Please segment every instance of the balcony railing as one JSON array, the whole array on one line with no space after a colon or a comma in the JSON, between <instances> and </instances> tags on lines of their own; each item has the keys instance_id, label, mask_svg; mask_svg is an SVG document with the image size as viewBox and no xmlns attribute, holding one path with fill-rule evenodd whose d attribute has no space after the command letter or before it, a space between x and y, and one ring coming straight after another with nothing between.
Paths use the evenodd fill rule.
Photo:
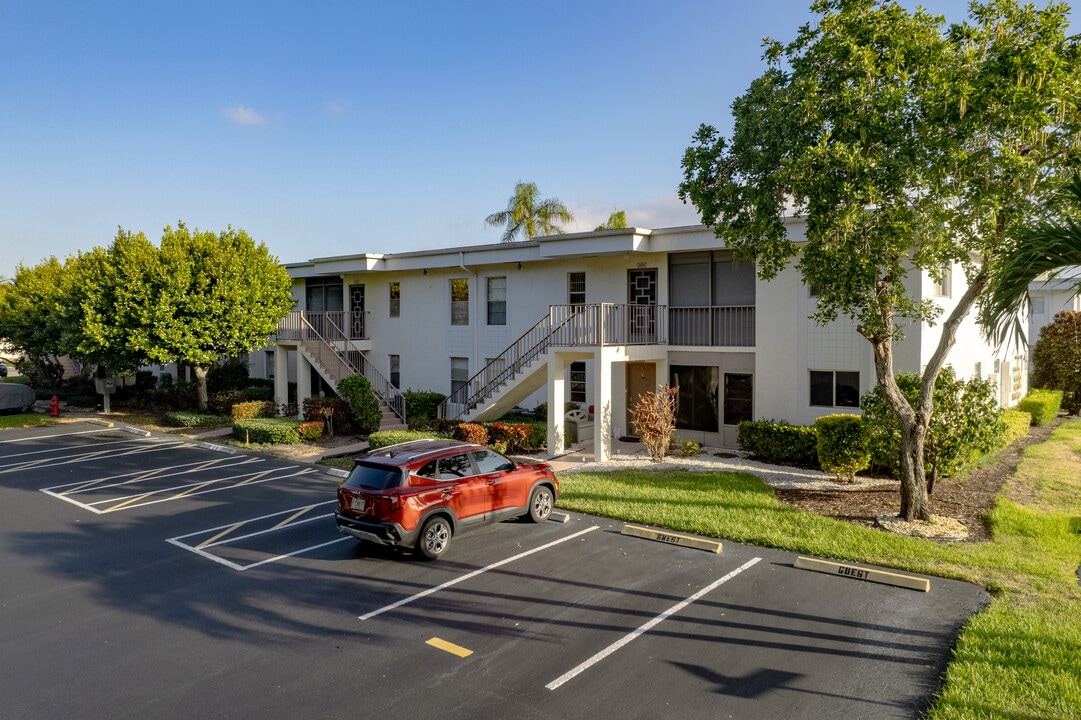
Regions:
<instances>
[{"instance_id":1,"label":"balcony railing","mask_svg":"<svg viewBox=\"0 0 1081 720\"><path fill-rule=\"evenodd\" d=\"M342 311L293 311L278 324L277 336L286 339L311 339L314 333L326 341L363 340L368 339L366 331L366 313L358 313Z\"/></svg>"},{"instance_id":2,"label":"balcony railing","mask_svg":"<svg viewBox=\"0 0 1081 720\"><path fill-rule=\"evenodd\" d=\"M755 306L728 306L726 307L668 307L669 344L679 346L750 347L755 346Z\"/></svg>"}]
</instances>

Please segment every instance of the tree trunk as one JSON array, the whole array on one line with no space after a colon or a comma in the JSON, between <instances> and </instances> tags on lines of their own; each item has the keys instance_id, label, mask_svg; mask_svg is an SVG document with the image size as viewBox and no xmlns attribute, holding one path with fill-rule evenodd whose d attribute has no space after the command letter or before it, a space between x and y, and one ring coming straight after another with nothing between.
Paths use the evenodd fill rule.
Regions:
<instances>
[{"instance_id":1,"label":"tree trunk","mask_svg":"<svg viewBox=\"0 0 1081 720\"><path fill-rule=\"evenodd\" d=\"M196 381L198 410L202 411L206 411L208 406L208 397L207 384L206 380L208 371L208 366L200 365L193 365Z\"/></svg>"},{"instance_id":2,"label":"tree trunk","mask_svg":"<svg viewBox=\"0 0 1081 720\"><path fill-rule=\"evenodd\" d=\"M924 446L927 428L926 422L920 423L917 418L916 422L908 423L901 421L900 471L901 477L901 506L899 516L909 521L916 520L931 520L931 515L927 490L924 480L925 475L924 460Z\"/></svg>"}]
</instances>

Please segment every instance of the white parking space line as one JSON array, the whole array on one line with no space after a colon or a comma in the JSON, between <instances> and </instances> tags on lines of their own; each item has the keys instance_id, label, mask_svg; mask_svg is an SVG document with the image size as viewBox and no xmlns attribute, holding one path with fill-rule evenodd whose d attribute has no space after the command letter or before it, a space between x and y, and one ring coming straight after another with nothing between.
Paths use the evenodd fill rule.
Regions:
<instances>
[{"instance_id":1,"label":"white parking space line","mask_svg":"<svg viewBox=\"0 0 1081 720\"><path fill-rule=\"evenodd\" d=\"M64 437L104 433L113 431L117 428L102 427L102 428L80 431L43 435L36 435L28 437L8 439L0 440L0 445L5 444L32 442L44 439L50 439Z\"/></svg>"},{"instance_id":2,"label":"white parking space line","mask_svg":"<svg viewBox=\"0 0 1081 720\"><path fill-rule=\"evenodd\" d=\"M124 509L132 509L220 491L234 489L239 487L302 476L318 472L314 469L306 468L284 475L268 476L271 471L267 471L253 475L235 475L206 482L192 483L126 496L114 497L89 503L81 502L66 494L53 492L45 488L41 492L66 501L96 514L103 514ZM239 478L245 479L223 486L219 485ZM96 506L115 503L101 510ZM166 497L159 497L167 493L174 493Z\"/></svg>"},{"instance_id":3,"label":"white parking space line","mask_svg":"<svg viewBox=\"0 0 1081 720\"><path fill-rule=\"evenodd\" d=\"M260 458L237 459L229 458L220 458L210 461L203 460L167 466L147 471L137 471L109 476L90 481L83 481L48 487L43 490L50 494L73 495L91 491L130 485L150 479L160 479L182 475L188 475L203 471L225 469L264 461ZM175 472L165 472L171 469Z\"/></svg>"},{"instance_id":4,"label":"white parking space line","mask_svg":"<svg viewBox=\"0 0 1081 720\"><path fill-rule=\"evenodd\" d=\"M169 543L226 566L238 571L242 571L352 539L347 536L270 557L244 566L208 552L210 548L237 543L244 540L294 528L300 525L333 517L333 512L296 520L314 508L338 502L336 499L270 514L167 539ZM289 514L288 518L266 529L233 537L226 537L238 529L247 525ZM206 535L212 533L216 533L208 539L194 545L182 542L188 538Z\"/></svg>"},{"instance_id":5,"label":"white parking space line","mask_svg":"<svg viewBox=\"0 0 1081 720\"><path fill-rule=\"evenodd\" d=\"M649 630L726 582L759 562L761 558L755 557L729 573L658 615L638 628L545 686L551 691L556 689L629 643Z\"/></svg>"},{"instance_id":6,"label":"white parking space line","mask_svg":"<svg viewBox=\"0 0 1081 720\"><path fill-rule=\"evenodd\" d=\"M35 467L73 464L98 459L109 459L117 457L161 451L167 449L179 447L191 447L190 443L179 441L139 441L125 440L99 444L93 447L99 448L103 445L123 444L128 447L107 450L89 449L69 455L49 457L0 465L0 473L15 472ZM57 452L53 450L29 452L10 457L35 455L47 452ZM136 447L131 447L132 442L137 443Z\"/></svg>"},{"instance_id":7,"label":"white parking space line","mask_svg":"<svg viewBox=\"0 0 1081 720\"><path fill-rule=\"evenodd\" d=\"M581 531L538 547L518 554L463 575L455 579L416 594L358 617L362 620L367 620L389 611L411 603L445 589L502 566L533 554L550 548L600 528L596 526L592 526Z\"/></svg>"}]
</instances>

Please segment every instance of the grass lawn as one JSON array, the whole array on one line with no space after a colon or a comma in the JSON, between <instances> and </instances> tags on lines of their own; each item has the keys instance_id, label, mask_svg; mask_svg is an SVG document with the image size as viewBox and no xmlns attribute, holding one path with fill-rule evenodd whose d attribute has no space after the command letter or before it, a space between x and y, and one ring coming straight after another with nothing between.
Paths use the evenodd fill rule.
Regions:
<instances>
[{"instance_id":1,"label":"grass lawn","mask_svg":"<svg viewBox=\"0 0 1081 720\"><path fill-rule=\"evenodd\" d=\"M743 473L626 471L561 474L561 508L798 553L879 565L974 582L988 588L994 599L989 607L966 624L947 670L943 691L927 715L931 718L1081 718L1081 590L1077 573L1081 558L1081 419L1062 424L1044 444L1028 447L1014 477L1004 488L991 515L992 542L943 544L860 527L780 505L770 487L753 475Z\"/></svg>"},{"instance_id":2,"label":"grass lawn","mask_svg":"<svg viewBox=\"0 0 1081 720\"><path fill-rule=\"evenodd\" d=\"M46 414L32 412L28 413L20 413L4 415L0 415L0 429L26 427L52 424L57 422L57 420Z\"/></svg>"}]
</instances>

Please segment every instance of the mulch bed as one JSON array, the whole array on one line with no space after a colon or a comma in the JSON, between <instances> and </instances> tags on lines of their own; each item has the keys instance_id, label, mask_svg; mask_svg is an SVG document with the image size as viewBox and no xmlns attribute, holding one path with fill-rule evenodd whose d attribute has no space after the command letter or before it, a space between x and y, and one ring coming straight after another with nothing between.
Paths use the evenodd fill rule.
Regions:
<instances>
[{"instance_id":1,"label":"mulch bed","mask_svg":"<svg viewBox=\"0 0 1081 720\"><path fill-rule=\"evenodd\" d=\"M967 542L980 542L990 540L991 535L987 517L1001 488L1013 474L1020 462L1022 451L1028 446L1046 441L1054 428L1064 420L1060 418L1049 426L1031 428L1028 434L1000 452L994 460L958 478L939 479L930 500L932 514L955 518L963 523L969 531ZM784 504L836 519L875 528L877 516L897 515L900 507L900 484L869 490L834 491L777 489L774 494Z\"/></svg>"}]
</instances>

